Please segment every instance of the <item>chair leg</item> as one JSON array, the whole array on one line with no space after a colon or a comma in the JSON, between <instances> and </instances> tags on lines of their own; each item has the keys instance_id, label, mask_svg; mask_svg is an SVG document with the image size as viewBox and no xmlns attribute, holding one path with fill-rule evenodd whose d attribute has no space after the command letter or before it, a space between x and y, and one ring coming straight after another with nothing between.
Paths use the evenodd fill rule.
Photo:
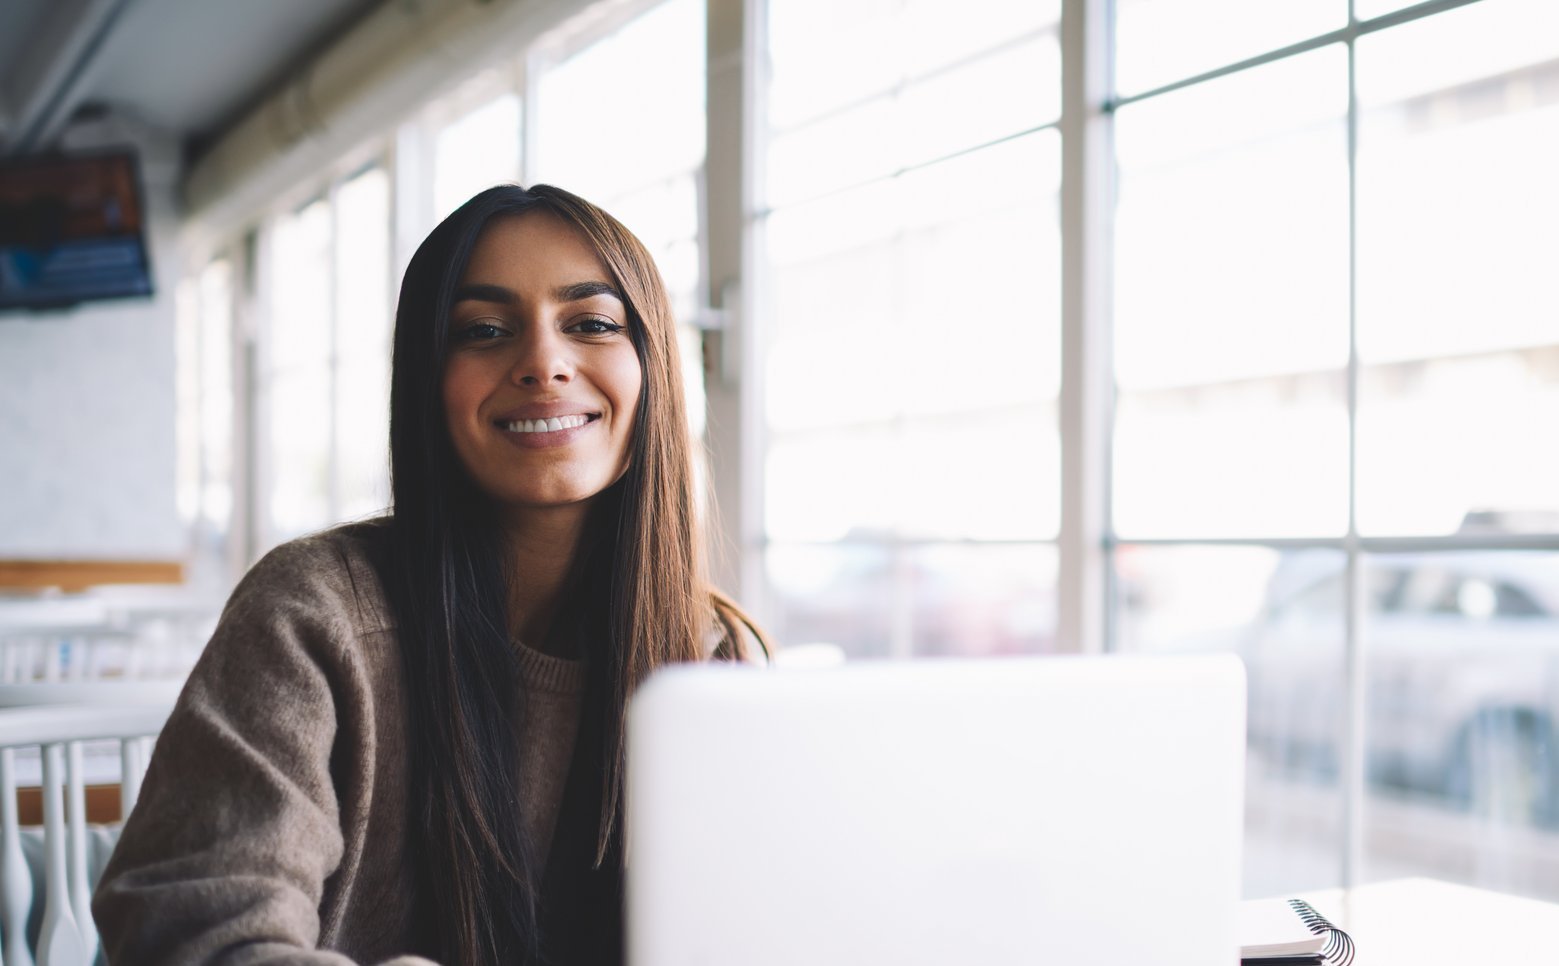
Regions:
<instances>
[{"instance_id":1,"label":"chair leg","mask_svg":"<svg viewBox=\"0 0 1559 966\"><path fill-rule=\"evenodd\" d=\"M63 747L56 742L43 747L43 792L45 827L45 908L38 946L38 966L88 966L89 961L73 914L68 883L67 851L63 787L64 783Z\"/></svg>"},{"instance_id":2,"label":"chair leg","mask_svg":"<svg viewBox=\"0 0 1559 966\"><path fill-rule=\"evenodd\" d=\"M87 822L85 806L83 753L82 742L72 741L67 746L67 796L66 801L68 837L69 879L72 906L85 955L85 962L90 963L96 955L97 936L90 909L91 892L88 874L87 851Z\"/></svg>"},{"instance_id":3,"label":"chair leg","mask_svg":"<svg viewBox=\"0 0 1559 966\"><path fill-rule=\"evenodd\" d=\"M34 966L26 937L26 925L33 898L32 879L22 853L17 803L14 752L10 747L0 750L0 931L3 935L0 963L12 966Z\"/></svg>"}]
</instances>

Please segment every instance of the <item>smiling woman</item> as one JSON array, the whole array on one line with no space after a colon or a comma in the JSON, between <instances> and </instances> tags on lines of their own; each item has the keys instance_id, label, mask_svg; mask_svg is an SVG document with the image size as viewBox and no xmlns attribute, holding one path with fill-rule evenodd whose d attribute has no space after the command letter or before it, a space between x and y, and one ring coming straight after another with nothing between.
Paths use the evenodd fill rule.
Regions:
<instances>
[{"instance_id":1,"label":"smiling woman","mask_svg":"<svg viewBox=\"0 0 1559 966\"><path fill-rule=\"evenodd\" d=\"M768 644L735 605L706 582L697 524L689 439L672 316L661 279L644 247L608 214L560 188L493 187L467 202L434 230L408 265L397 312L391 398L392 515L298 539L271 552L241 582L159 742L138 803L99 887L93 909L111 962L206 963L621 963L623 718L629 696L651 671L667 663L755 657Z\"/></svg>"}]
</instances>

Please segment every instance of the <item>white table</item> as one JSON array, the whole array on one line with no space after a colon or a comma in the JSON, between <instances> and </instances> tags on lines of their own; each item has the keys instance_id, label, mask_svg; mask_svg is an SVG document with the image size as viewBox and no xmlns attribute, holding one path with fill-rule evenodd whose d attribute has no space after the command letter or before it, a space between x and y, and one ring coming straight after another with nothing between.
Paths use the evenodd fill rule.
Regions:
<instances>
[{"instance_id":1,"label":"white table","mask_svg":"<svg viewBox=\"0 0 1559 966\"><path fill-rule=\"evenodd\" d=\"M1317 911L1350 934L1356 944L1355 966L1551 966L1559 965L1559 905L1436 880L1415 878L1375 883L1346 890L1336 889L1301 894Z\"/></svg>"}]
</instances>

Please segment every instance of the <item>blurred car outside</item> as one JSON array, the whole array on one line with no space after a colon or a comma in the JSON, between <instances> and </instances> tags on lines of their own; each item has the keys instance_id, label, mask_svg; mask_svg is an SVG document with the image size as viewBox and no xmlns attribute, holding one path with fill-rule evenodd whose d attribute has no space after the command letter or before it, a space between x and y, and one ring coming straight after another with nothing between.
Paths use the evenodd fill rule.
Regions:
<instances>
[{"instance_id":1,"label":"blurred car outside","mask_svg":"<svg viewBox=\"0 0 1559 966\"><path fill-rule=\"evenodd\" d=\"M1559 738L1559 555L1516 552L1447 552L1366 557L1363 579L1367 604L1360 636L1365 648L1366 758L1370 783L1379 791L1420 797L1520 823L1559 825ZM1271 577L1265 611L1238 646L1249 670L1249 730L1251 745L1286 771L1335 776L1342 756L1346 700L1344 634L1347 576L1334 551L1286 553Z\"/></svg>"}]
</instances>

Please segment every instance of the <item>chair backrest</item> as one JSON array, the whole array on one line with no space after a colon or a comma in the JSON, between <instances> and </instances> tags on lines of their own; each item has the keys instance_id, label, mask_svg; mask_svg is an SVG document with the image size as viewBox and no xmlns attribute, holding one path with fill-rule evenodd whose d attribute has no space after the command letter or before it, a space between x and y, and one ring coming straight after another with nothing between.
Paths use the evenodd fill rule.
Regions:
<instances>
[{"instance_id":1,"label":"chair backrest","mask_svg":"<svg viewBox=\"0 0 1559 966\"><path fill-rule=\"evenodd\" d=\"M155 737L168 718L178 691L178 682L127 682L91 688L92 694L74 693L78 703L62 703L61 689L75 690L89 685L11 686L5 695L15 706L0 706L0 966L90 966L98 957L97 935L91 917L83 750L87 742L118 742L122 819L134 805ZM29 752L35 752L39 760L44 824L42 919L34 952L27 940L28 923L37 893L25 858L17 802L20 768Z\"/></svg>"},{"instance_id":2,"label":"chair backrest","mask_svg":"<svg viewBox=\"0 0 1559 966\"><path fill-rule=\"evenodd\" d=\"M181 590L131 593L104 588L100 593L0 600L0 683L60 682L111 678L183 678L209 636L217 615L217 605L205 597Z\"/></svg>"}]
</instances>

